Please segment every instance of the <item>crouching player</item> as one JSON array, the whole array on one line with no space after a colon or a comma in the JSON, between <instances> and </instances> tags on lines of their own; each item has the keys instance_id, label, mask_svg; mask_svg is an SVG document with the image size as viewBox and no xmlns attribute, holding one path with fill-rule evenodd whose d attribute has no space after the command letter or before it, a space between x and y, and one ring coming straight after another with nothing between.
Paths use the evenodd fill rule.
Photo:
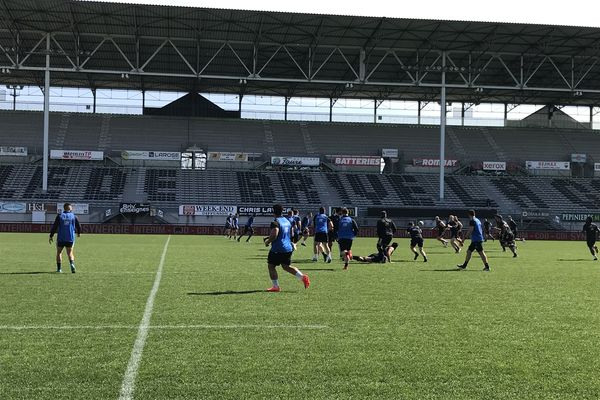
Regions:
<instances>
[{"instance_id":1,"label":"crouching player","mask_svg":"<svg viewBox=\"0 0 600 400\"><path fill-rule=\"evenodd\" d=\"M353 241L359 230L355 220L348 215L348 209L344 207L341 210L341 217L339 218L337 234L340 251L344 261L344 265L343 269L347 271L349 262L352 258L352 254L351 250Z\"/></svg>"},{"instance_id":2,"label":"crouching player","mask_svg":"<svg viewBox=\"0 0 600 400\"><path fill-rule=\"evenodd\" d=\"M53 236L58 232L56 260L57 272L62 273L62 250L65 249L69 259L70 267L72 273L76 272L74 261L74 256L73 249L75 241L75 235L80 238L81 231L81 227L77 218L72 212L72 205L66 202L63 207L63 212L57 216L51 228L49 240L50 245L53 241Z\"/></svg>"},{"instance_id":3,"label":"crouching player","mask_svg":"<svg viewBox=\"0 0 600 400\"><path fill-rule=\"evenodd\" d=\"M426 254L423 249L424 241L422 235L422 231L420 227L415 225L413 222L409 222L408 226L407 231L410 235L411 239L410 246L411 251L414 253L414 260L417 260L419 256L419 252L423 256L424 262L428 262ZM416 248L418 247L418 253Z\"/></svg>"}]
</instances>

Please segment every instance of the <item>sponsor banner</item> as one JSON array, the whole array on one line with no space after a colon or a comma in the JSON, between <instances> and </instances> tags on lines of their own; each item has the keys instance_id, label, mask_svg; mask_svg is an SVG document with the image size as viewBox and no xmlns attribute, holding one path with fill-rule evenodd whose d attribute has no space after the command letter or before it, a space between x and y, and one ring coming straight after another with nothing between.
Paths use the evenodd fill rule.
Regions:
<instances>
[{"instance_id":1,"label":"sponsor banner","mask_svg":"<svg viewBox=\"0 0 600 400\"><path fill-rule=\"evenodd\" d=\"M336 155L326 156L331 159L334 165L338 166L342 166L375 167L380 167L381 163L381 156L354 156Z\"/></svg>"},{"instance_id":2,"label":"sponsor banner","mask_svg":"<svg viewBox=\"0 0 600 400\"><path fill-rule=\"evenodd\" d=\"M104 156L103 151L91 151L69 150L51 150L50 155L50 159L75 160L103 160Z\"/></svg>"},{"instance_id":3,"label":"sponsor banner","mask_svg":"<svg viewBox=\"0 0 600 400\"><path fill-rule=\"evenodd\" d=\"M273 208L270 206L266 207L256 206L238 206L237 208L239 216L249 216L255 214L258 216L268 216L273 217ZM285 215L288 211L292 209L292 207L283 207L283 214Z\"/></svg>"},{"instance_id":4,"label":"sponsor banner","mask_svg":"<svg viewBox=\"0 0 600 400\"><path fill-rule=\"evenodd\" d=\"M123 150L121 153L121 157L126 160L143 160L166 161L179 161L181 157L181 152L150 151L141 151Z\"/></svg>"},{"instance_id":5,"label":"sponsor banner","mask_svg":"<svg viewBox=\"0 0 600 400\"><path fill-rule=\"evenodd\" d=\"M570 162L558 161L526 161L526 168L529 169L554 170L570 170Z\"/></svg>"},{"instance_id":6,"label":"sponsor banner","mask_svg":"<svg viewBox=\"0 0 600 400\"><path fill-rule=\"evenodd\" d=\"M392 158L398 158L398 149L382 149L381 154L382 157L387 158L387 157Z\"/></svg>"},{"instance_id":7,"label":"sponsor banner","mask_svg":"<svg viewBox=\"0 0 600 400\"><path fill-rule=\"evenodd\" d=\"M541 218L545 219L550 217L550 213L546 211L532 210L527 210L522 212L522 217L525 218Z\"/></svg>"},{"instance_id":8,"label":"sponsor banner","mask_svg":"<svg viewBox=\"0 0 600 400\"><path fill-rule=\"evenodd\" d=\"M496 171L506 171L506 162L500 162L484 161L483 164L483 170Z\"/></svg>"},{"instance_id":9,"label":"sponsor banner","mask_svg":"<svg viewBox=\"0 0 600 400\"><path fill-rule=\"evenodd\" d=\"M572 153L571 156L571 162L578 163L585 163L587 160L587 155L583 153Z\"/></svg>"},{"instance_id":10,"label":"sponsor banner","mask_svg":"<svg viewBox=\"0 0 600 400\"><path fill-rule=\"evenodd\" d=\"M230 205L179 205L179 215L192 216L213 216L211 215L223 216L237 213L237 207Z\"/></svg>"},{"instance_id":11,"label":"sponsor banner","mask_svg":"<svg viewBox=\"0 0 600 400\"><path fill-rule=\"evenodd\" d=\"M28 156L27 147L2 146L1 146L0 147L0 156Z\"/></svg>"},{"instance_id":12,"label":"sponsor banner","mask_svg":"<svg viewBox=\"0 0 600 400\"><path fill-rule=\"evenodd\" d=\"M27 204L26 203L14 202L0 202L0 213L15 213L22 214L26 213L27 208Z\"/></svg>"},{"instance_id":13,"label":"sponsor banner","mask_svg":"<svg viewBox=\"0 0 600 400\"><path fill-rule=\"evenodd\" d=\"M120 203L119 212L122 214L147 215L150 213L150 203Z\"/></svg>"},{"instance_id":14,"label":"sponsor banner","mask_svg":"<svg viewBox=\"0 0 600 400\"><path fill-rule=\"evenodd\" d=\"M208 161L228 161L243 162L247 162L249 158L249 153L233 152L208 152Z\"/></svg>"},{"instance_id":15,"label":"sponsor banner","mask_svg":"<svg viewBox=\"0 0 600 400\"><path fill-rule=\"evenodd\" d=\"M441 160L437 159L416 158L412 160L414 166L430 167L439 167L440 165L440 161ZM445 166L448 167L457 167L458 165L458 160L446 159L445 162Z\"/></svg>"},{"instance_id":16,"label":"sponsor banner","mask_svg":"<svg viewBox=\"0 0 600 400\"><path fill-rule=\"evenodd\" d=\"M347 207L348 209L348 215L352 217L356 217L358 215L357 210L358 210L357 207ZM329 207L329 215L332 215L338 212L336 211L344 207Z\"/></svg>"},{"instance_id":17,"label":"sponsor banner","mask_svg":"<svg viewBox=\"0 0 600 400\"><path fill-rule=\"evenodd\" d=\"M304 167L302 166L311 167L315 167L320 165L320 157L287 157L275 156L271 158L271 164L274 166L293 166Z\"/></svg>"},{"instance_id":18,"label":"sponsor banner","mask_svg":"<svg viewBox=\"0 0 600 400\"><path fill-rule=\"evenodd\" d=\"M70 203L72 207L72 212L77 215L78 214L82 215L85 214L89 214L89 204L81 203ZM56 203L56 210L61 213L64 207L64 203Z\"/></svg>"},{"instance_id":19,"label":"sponsor banner","mask_svg":"<svg viewBox=\"0 0 600 400\"><path fill-rule=\"evenodd\" d=\"M56 213L57 209L59 209L56 203L52 203L48 204L44 203L27 203L27 213L34 213L38 212L47 213L45 212L52 213ZM61 204L60 209L62 209L62 205Z\"/></svg>"},{"instance_id":20,"label":"sponsor banner","mask_svg":"<svg viewBox=\"0 0 600 400\"><path fill-rule=\"evenodd\" d=\"M600 163L594 163L594 170L596 171L600 171Z\"/></svg>"},{"instance_id":21,"label":"sponsor banner","mask_svg":"<svg viewBox=\"0 0 600 400\"><path fill-rule=\"evenodd\" d=\"M592 217L593 222L600 222L600 213L563 213L560 219L564 222L580 222L584 223L587 218L588 217Z\"/></svg>"},{"instance_id":22,"label":"sponsor banner","mask_svg":"<svg viewBox=\"0 0 600 400\"><path fill-rule=\"evenodd\" d=\"M165 235L169 234L174 235L222 235L222 225L213 226L151 224L82 224L82 231L86 234L150 234ZM518 235L528 240L580 241L584 239L584 233L577 231L520 231ZM52 224L16 223L0 223L0 232L21 233L43 233L47 234L51 228ZM360 227L358 236L363 237L377 237L377 231L375 227ZM255 236L264 236L269 234L270 230L268 225L264 226L255 226ZM427 229L423 231L423 236L427 238L434 237L435 233L432 229ZM398 236L403 238L408 237L408 234L401 229Z\"/></svg>"}]
</instances>

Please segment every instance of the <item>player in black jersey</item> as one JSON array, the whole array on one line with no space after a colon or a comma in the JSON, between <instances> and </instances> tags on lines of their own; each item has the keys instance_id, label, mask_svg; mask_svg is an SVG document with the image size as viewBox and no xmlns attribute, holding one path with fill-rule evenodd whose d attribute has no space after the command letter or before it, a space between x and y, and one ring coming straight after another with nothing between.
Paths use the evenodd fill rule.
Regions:
<instances>
[{"instance_id":1,"label":"player in black jersey","mask_svg":"<svg viewBox=\"0 0 600 400\"><path fill-rule=\"evenodd\" d=\"M507 222L506 224L501 215L495 215L496 226L494 229L499 231L499 240L504 252L507 246L513 254L513 258L516 258L518 256L516 250L515 237Z\"/></svg>"},{"instance_id":2,"label":"player in black jersey","mask_svg":"<svg viewBox=\"0 0 600 400\"><path fill-rule=\"evenodd\" d=\"M377 253L373 253L368 256L353 256L352 259L356 261L364 262L369 263L384 263L390 260L392 255L398 246L398 242L394 242L390 245L385 247L384 251L380 251Z\"/></svg>"},{"instance_id":3,"label":"player in black jersey","mask_svg":"<svg viewBox=\"0 0 600 400\"><path fill-rule=\"evenodd\" d=\"M463 225L460 221L456 215L450 215L447 225L451 233L451 237L450 242L452 246L456 253L459 253L463 244L462 237L462 233Z\"/></svg>"},{"instance_id":4,"label":"player in black jersey","mask_svg":"<svg viewBox=\"0 0 600 400\"><path fill-rule=\"evenodd\" d=\"M445 247L447 247L448 241L442 238L444 234L447 229L447 225L441 220L439 216L435 216L435 226L433 229L436 233L436 240L440 241L444 246Z\"/></svg>"},{"instance_id":5,"label":"player in black jersey","mask_svg":"<svg viewBox=\"0 0 600 400\"><path fill-rule=\"evenodd\" d=\"M494 237L491 232L492 227L490 222L486 219L488 218L484 218L483 224L484 232L484 241L487 241L489 237L492 241L494 241Z\"/></svg>"},{"instance_id":6,"label":"player in black jersey","mask_svg":"<svg viewBox=\"0 0 600 400\"><path fill-rule=\"evenodd\" d=\"M585 233L587 245L593 257L593 260L598 260L597 256L598 252L598 248L595 243L596 243L597 238L600 231L597 225L592 222L592 217L588 216L582 230Z\"/></svg>"},{"instance_id":7,"label":"player in black jersey","mask_svg":"<svg viewBox=\"0 0 600 400\"><path fill-rule=\"evenodd\" d=\"M387 217L387 211L381 211L381 219L377 223L377 233L378 237L377 248L380 253L385 251L385 250L389 245L392 240L394 235L396 231L396 227L393 221Z\"/></svg>"},{"instance_id":8,"label":"player in black jersey","mask_svg":"<svg viewBox=\"0 0 600 400\"><path fill-rule=\"evenodd\" d=\"M407 231L410 235L411 240L410 243L410 248L414 255L414 260L417 260L419 256L419 252L423 256L424 262L427 262L427 255L423 249L424 241L422 235L422 231L420 227L415 225L413 222L409 222L408 226ZM416 248L418 247L418 253Z\"/></svg>"}]
</instances>

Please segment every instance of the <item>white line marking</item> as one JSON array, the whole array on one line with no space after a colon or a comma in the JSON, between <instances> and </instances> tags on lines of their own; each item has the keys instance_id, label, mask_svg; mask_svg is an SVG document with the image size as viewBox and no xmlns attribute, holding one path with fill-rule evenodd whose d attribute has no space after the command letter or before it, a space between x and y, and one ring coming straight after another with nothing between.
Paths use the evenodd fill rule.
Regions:
<instances>
[{"instance_id":1,"label":"white line marking","mask_svg":"<svg viewBox=\"0 0 600 400\"><path fill-rule=\"evenodd\" d=\"M139 326L138 332L131 354L123 380L119 396L119 400L132 400L135 387L135 382L143 351L148 334L153 308L154 302L160 283L167 251L171 236L169 235L164 246L154 283L148 298L143 316Z\"/></svg>"},{"instance_id":2,"label":"white line marking","mask_svg":"<svg viewBox=\"0 0 600 400\"><path fill-rule=\"evenodd\" d=\"M192 330L196 329L215 330L240 330L244 329L253 330L261 330L259 329L272 330L278 329L285 330L301 329L314 330L325 329L329 327L325 325L252 325L232 324L230 325L150 325L147 329L168 330ZM24 325L20 326L0 325L0 330L11 331L57 330L128 330L139 329L139 326L129 325Z\"/></svg>"}]
</instances>

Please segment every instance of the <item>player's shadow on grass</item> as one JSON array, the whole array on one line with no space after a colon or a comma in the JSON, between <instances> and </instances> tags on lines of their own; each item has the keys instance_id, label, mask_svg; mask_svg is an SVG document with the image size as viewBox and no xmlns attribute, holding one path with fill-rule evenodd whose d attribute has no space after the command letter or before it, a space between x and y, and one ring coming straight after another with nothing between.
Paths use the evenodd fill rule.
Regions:
<instances>
[{"instance_id":1,"label":"player's shadow on grass","mask_svg":"<svg viewBox=\"0 0 600 400\"><path fill-rule=\"evenodd\" d=\"M482 270L470 269L461 270L457 268L450 268L448 269L419 269L420 272L477 272Z\"/></svg>"},{"instance_id":2,"label":"player's shadow on grass","mask_svg":"<svg viewBox=\"0 0 600 400\"><path fill-rule=\"evenodd\" d=\"M556 261L563 262L569 262L586 261L593 261L590 259L586 259L580 258L578 259L559 259Z\"/></svg>"},{"instance_id":3,"label":"player's shadow on grass","mask_svg":"<svg viewBox=\"0 0 600 400\"><path fill-rule=\"evenodd\" d=\"M302 268L302 271L321 271L332 272L336 270L333 268Z\"/></svg>"},{"instance_id":4,"label":"player's shadow on grass","mask_svg":"<svg viewBox=\"0 0 600 400\"><path fill-rule=\"evenodd\" d=\"M191 292L187 293L188 295L203 296L212 296L233 295L242 295L246 294L265 293L270 293L265 290L255 290L237 291L233 291L229 290L227 291L205 292ZM296 291L287 290L279 293L295 293Z\"/></svg>"},{"instance_id":5,"label":"player's shadow on grass","mask_svg":"<svg viewBox=\"0 0 600 400\"><path fill-rule=\"evenodd\" d=\"M0 275L31 275L50 274L57 274L56 272L46 271L33 271L27 272L24 271L20 272L0 272Z\"/></svg>"}]
</instances>

